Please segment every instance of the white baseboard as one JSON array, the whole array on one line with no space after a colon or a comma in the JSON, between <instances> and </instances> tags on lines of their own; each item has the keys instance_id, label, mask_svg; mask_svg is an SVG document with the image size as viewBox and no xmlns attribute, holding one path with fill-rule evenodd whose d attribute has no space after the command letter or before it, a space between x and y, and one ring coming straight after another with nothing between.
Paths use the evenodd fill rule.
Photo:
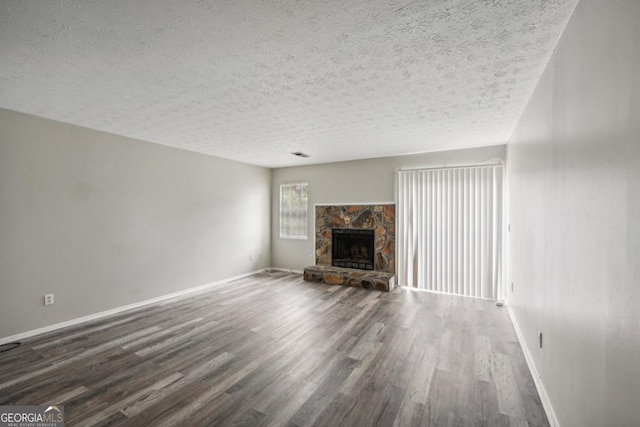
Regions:
<instances>
[{"instance_id":1,"label":"white baseboard","mask_svg":"<svg viewBox=\"0 0 640 427\"><path fill-rule=\"evenodd\" d=\"M267 270L272 270L285 272L299 274L303 274L304 272L300 270L289 269L276 267L272 267Z\"/></svg>"},{"instance_id":2,"label":"white baseboard","mask_svg":"<svg viewBox=\"0 0 640 427\"><path fill-rule=\"evenodd\" d=\"M170 299L188 295L192 293L235 280L250 276L265 271L265 269L258 270L198 286L173 293L123 306L59 323L29 331L14 335L0 338L0 345L25 339L34 336L82 323L99 319L125 311Z\"/></svg>"},{"instance_id":3,"label":"white baseboard","mask_svg":"<svg viewBox=\"0 0 640 427\"><path fill-rule=\"evenodd\" d=\"M525 357L527 364L529 368L546 414L551 427L560 427L560 425L546 390L535 365L531 352L530 352L516 318L510 306L507 303L507 309Z\"/></svg>"}]
</instances>

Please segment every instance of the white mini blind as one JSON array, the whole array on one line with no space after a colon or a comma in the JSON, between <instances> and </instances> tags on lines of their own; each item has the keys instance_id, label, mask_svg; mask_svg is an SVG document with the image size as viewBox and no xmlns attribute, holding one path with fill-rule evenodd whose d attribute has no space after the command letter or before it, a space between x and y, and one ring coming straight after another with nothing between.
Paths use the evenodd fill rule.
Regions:
<instances>
[{"instance_id":1,"label":"white mini blind","mask_svg":"<svg viewBox=\"0 0 640 427\"><path fill-rule=\"evenodd\" d=\"M281 184L280 189L280 237L294 239L307 239L308 197L308 183L302 181L301 183Z\"/></svg>"},{"instance_id":2,"label":"white mini blind","mask_svg":"<svg viewBox=\"0 0 640 427\"><path fill-rule=\"evenodd\" d=\"M398 172L398 281L400 285L440 292L492 299L502 299L502 224L503 166L499 165L405 171Z\"/></svg>"}]
</instances>

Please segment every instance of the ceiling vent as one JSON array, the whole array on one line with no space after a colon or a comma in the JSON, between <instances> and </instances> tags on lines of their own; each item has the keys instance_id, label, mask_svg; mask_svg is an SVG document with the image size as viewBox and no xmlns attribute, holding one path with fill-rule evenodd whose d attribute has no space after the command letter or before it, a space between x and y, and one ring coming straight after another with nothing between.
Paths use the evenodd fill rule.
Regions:
<instances>
[{"instance_id":1,"label":"ceiling vent","mask_svg":"<svg viewBox=\"0 0 640 427\"><path fill-rule=\"evenodd\" d=\"M309 156L308 154L301 152L292 152L291 154L295 156L301 157L304 158L308 158Z\"/></svg>"}]
</instances>

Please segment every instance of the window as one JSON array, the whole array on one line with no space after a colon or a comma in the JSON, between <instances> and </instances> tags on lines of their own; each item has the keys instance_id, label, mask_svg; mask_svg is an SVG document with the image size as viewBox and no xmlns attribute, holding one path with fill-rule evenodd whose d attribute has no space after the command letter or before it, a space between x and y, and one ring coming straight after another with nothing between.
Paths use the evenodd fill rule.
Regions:
<instances>
[{"instance_id":1,"label":"window","mask_svg":"<svg viewBox=\"0 0 640 427\"><path fill-rule=\"evenodd\" d=\"M303 183L281 184L280 189L280 237L292 239L307 239L308 192L308 183L304 182Z\"/></svg>"}]
</instances>

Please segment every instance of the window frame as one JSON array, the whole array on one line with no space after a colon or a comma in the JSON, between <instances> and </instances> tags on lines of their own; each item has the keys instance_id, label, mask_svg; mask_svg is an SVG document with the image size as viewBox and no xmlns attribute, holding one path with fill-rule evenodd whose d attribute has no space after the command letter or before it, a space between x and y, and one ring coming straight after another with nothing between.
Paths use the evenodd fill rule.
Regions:
<instances>
[{"instance_id":1,"label":"window frame","mask_svg":"<svg viewBox=\"0 0 640 427\"><path fill-rule=\"evenodd\" d=\"M279 191L279 236L281 239L304 240L308 240L308 217L309 207L308 182L304 181L297 182L281 183ZM299 230L303 231L304 235L291 234L292 230L296 228L291 223L291 218L297 213L300 217L298 226ZM294 195L292 191L297 186L304 186L304 197L300 193L298 197L291 197ZM289 189L288 197L290 207L286 210L285 204L287 195L284 190ZM298 209L295 209L294 205L298 205ZM304 209L301 208L304 203ZM288 224L285 220L289 220Z\"/></svg>"}]
</instances>

